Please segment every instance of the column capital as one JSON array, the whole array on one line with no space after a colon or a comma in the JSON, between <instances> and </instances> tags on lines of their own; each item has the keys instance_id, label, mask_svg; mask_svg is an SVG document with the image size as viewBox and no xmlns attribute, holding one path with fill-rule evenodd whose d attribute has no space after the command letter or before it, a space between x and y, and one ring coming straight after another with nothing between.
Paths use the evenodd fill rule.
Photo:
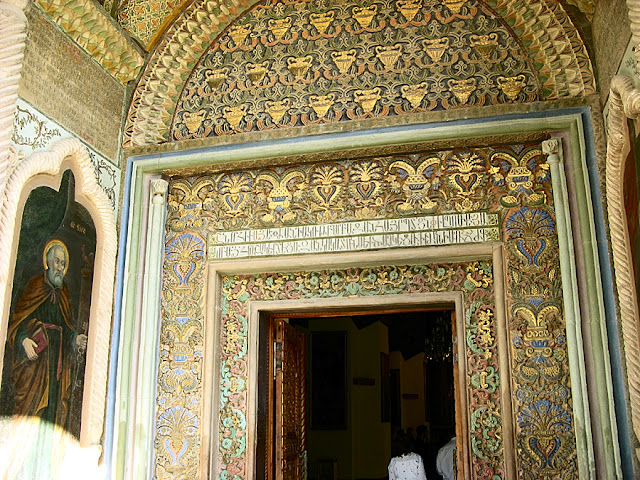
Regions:
<instances>
[{"instance_id":1,"label":"column capital","mask_svg":"<svg viewBox=\"0 0 640 480\"><path fill-rule=\"evenodd\" d=\"M168 181L161 179L155 179L151 181L151 186L152 204L160 204L164 203L164 197L167 192L168 188Z\"/></svg>"},{"instance_id":2,"label":"column capital","mask_svg":"<svg viewBox=\"0 0 640 480\"><path fill-rule=\"evenodd\" d=\"M551 138L553 139L546 140L542 142L542 148L543 154L547 155L547 162L550 164L560 164L562 157L562 148L561 141L556 138Z\"/></svg>"}]
</instances>

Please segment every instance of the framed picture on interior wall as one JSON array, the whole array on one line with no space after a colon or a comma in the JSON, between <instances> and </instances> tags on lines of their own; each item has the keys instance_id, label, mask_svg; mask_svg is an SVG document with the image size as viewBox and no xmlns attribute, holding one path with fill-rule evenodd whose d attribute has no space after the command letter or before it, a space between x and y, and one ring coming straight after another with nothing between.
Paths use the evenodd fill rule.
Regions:
<instances>
[{"instance_id":1,"label":"framed picture on interior wall","mask_svg":"<svg viewBox=\"0 0 640 480\"><path fill-rule=\"evenodd\" d=\"M67 170L62 177L59 192L44 185L31 190L24 207L15 267L0 397L0 414L22 416L41 419L43 425L54 425L77 438L80 437L87 339L96 243L96 228L89 212L74 199L75 182L71 171ZM47 451L36 450L34 454L46 459Z\"/></svg>"},{"instance_id":2,"label":"framed picture on interior wall","mask_svg":"<svg viewBox=\"0 0 640 480\"><path fill-rule=\"evenodd\" d=\"M391 382L389 358L388 354L381 352L380 357L381 379L381 422L390 422L391 414Z\"/></svg>"},{"instance_id":3,"label":"framed picture on interior wall","mask_svg":"<svg viewBox=\"0 0 640 480\"><path fill-rule=\"evenodd\" d=\"M311 333L311 342L310 423L311 429L334 430L346 429L346 408L347 396L346 373L346 331L322 331Z\"/></svg>"}]
</instances>

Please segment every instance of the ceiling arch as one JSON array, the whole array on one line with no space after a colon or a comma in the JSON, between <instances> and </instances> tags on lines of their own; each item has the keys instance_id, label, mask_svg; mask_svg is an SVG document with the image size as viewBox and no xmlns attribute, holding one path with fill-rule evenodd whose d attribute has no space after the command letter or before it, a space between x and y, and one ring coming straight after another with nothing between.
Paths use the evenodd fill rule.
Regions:
<instances>
[{"instance_id":1,"label":"ceiling arch","mask_svg":"<svg viewBox=\"0 0 640 480\"><path fill-rule=\"evenodd\" d=\"M134 93L125 128L123 146L140 146L179 140L237 133L244 131L297 126L310 122L322 123L453 108L463 108L500 103L520 103L580 96L596 92L590 59L578 32L558 0L410 0L359 2L328 0L265 0L250 6L248 0L195 1L186 7L154 49ZM335 103L325 115L310 104L325 99ZM351 70L341 71L336 62L341 55L354 61ZM415 100L421 86L432 99ZM488 57L482 53L482 42L489 44ZM444 47L442 54L427 52L431 48ZM326 27L320 26L322 18L329 21ZM267 70L257 83L261 68Z\"/></svg>"}]
</instances>

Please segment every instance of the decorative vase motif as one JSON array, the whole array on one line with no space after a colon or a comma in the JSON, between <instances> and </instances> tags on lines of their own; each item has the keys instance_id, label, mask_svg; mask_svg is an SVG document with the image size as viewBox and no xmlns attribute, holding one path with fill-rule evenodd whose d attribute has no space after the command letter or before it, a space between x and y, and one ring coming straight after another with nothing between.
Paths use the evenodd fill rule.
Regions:
<instances>
[{"instance_id":1,"label":"decorative vase motif","mask_svg":"<svg viewBox=\"0 0 640 480\"><path fill-rule=\"evenodd\" d=\"M222 84L228 75L229 69L226 67L223 68L210 70L206 72L205 77L206 82L208 83L212 90L217 90Z\"/></svg>"},{"instance_id":2,"label":"decorative vase motif","mask_svg":"<svg viewBox=\"0 0 640 480\"><path fill-rule=\"evenodd\" d=\"M331 57L334 63L342 75L347 74L347 73L356 58L356 49L352 49L347 51L337 52L335 51L331 52Z\"/></svg>"},{"instance_id":3,"label":"decorative vase motif","mask_svg":"<svg viewBox=\"0 0 640 480\"><path fill-rule=\"evenodd\" d=\"M247 105L241 104L233 107L229 106L225 106L223 110L224 116L227 121L233 128L237 128L240 122L243 118L247 110Z\"/></svg>"},{"instance_id":4,"label":"decorative vase motif","mask_svg":"<svg viewBox=\"0 0 640 480\"><path fill-rule=\"evenodd\" d=\"M452 13L457 14L459 13L461 8L466 2L466 0L443 0L443 3L450 9Z\"/></svg>"},{"instance_id":5,"label":"decorative vase motif","mask_svg":"<svg viewBox=\"0 0 640 480\"><path fill-rule=\"evenodd\" d=\"M251 25L235 25L230 29L229 34L237 46L242 44L247 36L251 31L252 28Z\"/></svg>"},{"instance_id":6,"label":"decorative vase motif","mask_svg":"<svg viewBox=\"0 0 640 480\"><path fill-rule=\"evenodd\" d=\"M290 17L287 17L283 19L269 19L268 26L269 29L277 39L281 39L290 27L291 27L292 21Z\"/></svg>"},{"instance_id":7,"label":"decorative vase motif","mask_svg":"<svg viewBox=\"0 0 640 480\"><path fill-rule=\"evenodd\" d=\"M293 57L287 58L287 65L289 69L296 79L302 79L307 71L311 65L312 58L310 54L306 56L297 58Z\"/></svg>"},{"instance_id":8,"label":"decorative vase motif","mask_svg":"<svg viewBox=\"0 0 640 480\"><path fill-rule=\"evenodd\" d=\"M511 101L515 100L522 89L526 84L526 77L522 74L515 76L511 77L507 77L501 76L496 79L498 86Z\"/></svg>"},{"instance_id":9,"label":"decorative vase motif","mask_svg":"<svg viewBox=\"0 0 640 480\"><path fill-rule=\"evenodd\" d=\"M367 28L370 24L373 18L377 13L378 6L374 4L368 7L354 7L352 11L353 16L358 22L362 28Z\"/></svg>"},{"instance_id":10,"label":"decorative vase motif","mask_svg":"<svg viewBox=\"0 0 640 480\"><path fill-rule=\"evenodd\" d=\"M402 44L391 46L377 46L375 49L377 58L382 62L384 66L386 71L392 70L401 54L402 48Z\"/></svg>"},{"instance_id":11,"label":"decorative vase motif","mask_svg":"<svg viewBox=\"0 0 640 480\"><path fill-rule=\"evenodd\" d=\"M444 53L449 47L449 37L443 37L443 38L428 40L423 40L423 45L428 55L434 63L439 62Z\"/></svg>"},{"instance_id":12,"label":"decorative vase motif","mask_svg":"<svg viewBox=\"0 0 640 480\"><path fill-rule=\"evenodd\" d=\"M196 112L185 112L183 115L183 122L186 126L188 130L191 134L195 133L200 127L206 115L206 110L200 110Z\"/></svg>"},{"instance_id":13,"label":"decorative vase motif","mask_svg":"<svg viewBox=\"0 0 640 480\"><path fill-rule=\"evenodd\" d=\"M260 64L254 64L248 63L245 68L247 74L253 83L259 83L263 78L268 70L269 64L268 60Z\"/></svg>"},{"instance_id":14,"label":"decorative vase motif","mask_svg":"<svg viewBox=\"0 0 640 480\"><path fill-rule=\"evenodd\" d=\"M412 21L415 16L422 6L422 0L399 0L395 3L397 7L408 22Z\"/></svg>"},{"instance_id":15,"label":"decorative vase motif","mask_svg":"<svg viewBox=\"0 0 640 480\"><path fill-rule=\"evenodd\" d=\"M335 99L335 93L331 93L326 95L320 96L313 95L309 97L309 101L310 105L315 112L319 118L324 118L331 107L334 103Z\"/></svg>"},{"instance_id":16,"label":"decorative vase motif","mask_svg":"<svg viewBox=\"0 0 640 480\"><path fill-rule=\"evenodd\" d=\"M275 123L279 123L282 119L284 115L289 108L291 103L289 98L279 101L266 101L265 106L267 111Z\"/></svg>"},{"instance_id":17,"label":"decorative vase motif","mask_svg":"<svg viewBox=\"0 0 640 480\"><path fill-rule=\"evenodd\" d=\"M362 90L358 90L354 92L354 98L356 102L360 104L363 109L365 113L370 113L373 109L377 101L381 98L380 93L380 87L375 87L374 89Z\"/></svg>"},{"instance_id":18,"label":"decorative vase motif","mask_svg":"<svg viewBox=\"0 0 640 480\"><path fill-rule=\"evenodd\" d=\"M488 58L498 44L498 34L494 32L487 35L471 35L470 39L470 43L471 47L475 49L483 58Z\"/></svg>"},{"instance_id":19,"label":"decorative vase motif","mask_svg":"<svg viewBox=\"0 0 640 480\"><path fill-rule=\"evenodd\" d=\"M461 104L465 104L468 100L470 95L475 91L476 87L476 78L468 78L470 79L458 80L451 79L448 83L450 89Z\"/></svg>"},{"instance_id":20,"label":"decorative vase motif","mask_svg":"<svg viewBox=\"0 0 640 480\"><path fill-rule=\"evenodd\" d=\"M323 13L311 13L309 16L310 23L317 29L320 34L326 33L328 27L333 20L334 20L335 14L333 10Z\"/></svg>"},{"instance_id":21,"label":"decorative vase motif","mask_svg":"<svg viewBox=\"0 0 640 480\"><path fill-rule=\"evenodd\" d=\"M429 87L427 82L423 82L416 85L401 85L401 92L403 97L408 100L413 108L418 108L421 104L424 97L428 92Z\"/></svg>"}]
</instances>

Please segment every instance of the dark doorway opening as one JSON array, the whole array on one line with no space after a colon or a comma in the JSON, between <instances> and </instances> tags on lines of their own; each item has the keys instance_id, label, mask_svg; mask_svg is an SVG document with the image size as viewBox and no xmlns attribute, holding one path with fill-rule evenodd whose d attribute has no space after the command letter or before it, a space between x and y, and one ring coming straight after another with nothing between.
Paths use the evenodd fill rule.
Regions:
<instances>
[{"instance_id":1,"label":"dark doorway opening","mask_svg":"<svg viewBox=\"0 0 640 480\"><path fill-rule=\"evenodd\" d=\"M306 447L305 460L308 480L340 479L375 480L387 478L387 467L400 434L411 437L416 452L423 456L427 478L439 478L434 467L437 450L455 434L456 404L454 353L455 323L452 319L452 311L441 309L424 311L347 312L309 315L281 314L288 324L304 334L306 346L304 440ZM273 384L276 348L273 344L273 316L261 319L258 424L258 478L275 479L286 478L277 464L283 456L278 454L274 416Z\"/></svg>"}]
</instances>

